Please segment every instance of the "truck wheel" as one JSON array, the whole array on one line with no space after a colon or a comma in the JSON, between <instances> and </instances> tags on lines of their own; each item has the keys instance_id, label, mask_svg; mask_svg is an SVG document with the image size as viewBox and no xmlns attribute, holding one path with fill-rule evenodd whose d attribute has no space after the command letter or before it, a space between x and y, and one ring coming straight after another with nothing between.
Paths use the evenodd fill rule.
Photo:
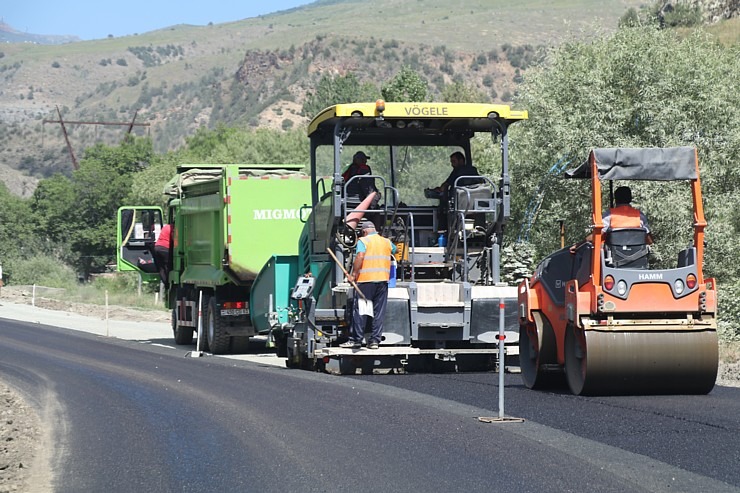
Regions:
<instances>
[{"instance_id":1,"label":"truck wheel","mask_svg":"<svg viewBox=\"0 0 740 493\"><path fill-rule=\"evenodd\" d=\"M212 297L209 301L208 305L205 330L206 329L209 348L213 354L224 354L228 352L230 345L230 337L226 332L225 324L220 316L217 312L217 308L216 299Z\"/></svg>"},{"instance_id":2,"label":"truck wheel","mask_svg":"<svg viewBox=\"0 0 740 493\"><path fill-rule=\"evenodd\" d=\"M190 327L183 327L178 325L177 316L177 309L173 307L172 312L172 326L175 343L178 345L187 345L192 343L193 339L193 329Z\"/></svg>"}]
</instances>

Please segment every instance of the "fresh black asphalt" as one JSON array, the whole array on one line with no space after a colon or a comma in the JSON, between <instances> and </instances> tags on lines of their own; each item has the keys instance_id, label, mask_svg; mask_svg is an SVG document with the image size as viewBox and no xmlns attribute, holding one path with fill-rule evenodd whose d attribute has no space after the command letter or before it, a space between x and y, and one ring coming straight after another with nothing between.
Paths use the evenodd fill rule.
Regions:
<instances>
[{"instance_id":1,"label":"fresh black asphalt","mask_svg":"<svg viewBox=\"0 0 740 493\"><path fill-rule=\"evenodd\" d=\"M481 424L477 416L496 416L498 405L497 375L487 373L386 375L341 377L218 358L186 358L183 351L0 319L0 373L9 384L25 388L54 432L52 461L55 492L98 491L198 491L466 491L546 492L569 491L739 491L740 389L717 388L707 396L574 397L564 392L533 392L524 388L516 374L506 377L506 414L527 419L524 423Z\"/></svg>"}]
</instances>

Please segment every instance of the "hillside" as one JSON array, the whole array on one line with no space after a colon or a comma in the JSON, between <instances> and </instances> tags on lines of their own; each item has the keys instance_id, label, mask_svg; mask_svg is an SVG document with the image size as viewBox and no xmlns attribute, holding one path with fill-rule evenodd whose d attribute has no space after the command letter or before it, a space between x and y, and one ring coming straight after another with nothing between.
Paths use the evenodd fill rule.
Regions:
<instances>
[{"instance_id":1,"label":"hillside","mask_svg":"<svg viewBox=\"0 0 740 493\"><path fill-rule=\"evenodd\" d=\"M8 187L17 194L27 195L33 191L33 179L19 186L19 172L38 178L72 170L71 160L58 123L42 123L43 119L58 120L57 105L65 120L127 122L148 123L149 127L135 127L135 134L150 134L158 151L175 148L199 127L221 123L282 128L302 125L308 118L300 112L307 93L323 75L354 73L362 80L381 85L406 64L424 75L436 97L444 85L457 80L473 85L493 101L509 101L516 89L516 81L543 49L569 37L613 30L626 10L644 3L639 0L570 1L438 0L356 2L351 0L320 0L307 6L236 22L200 27L181 25L134 36L56 45L10 43L0 46L0 140L0 178L14 176ZM127 126L67 125L73 150L79 159L85 148L97 142L114 143L123 138Z\"/></svg>"},{"instance_id":2,"label":"hillside","mask_svg":"<svg viewBox=\"0 0 740 493\"><path fill-rule=\"evenodd\" d=\"M80 41L79 36L67 35L44 35L28 33L20 31L5 23L0 20L0 43L24 43L47 44L61 44Z\"/></svg>"}]
</instances>

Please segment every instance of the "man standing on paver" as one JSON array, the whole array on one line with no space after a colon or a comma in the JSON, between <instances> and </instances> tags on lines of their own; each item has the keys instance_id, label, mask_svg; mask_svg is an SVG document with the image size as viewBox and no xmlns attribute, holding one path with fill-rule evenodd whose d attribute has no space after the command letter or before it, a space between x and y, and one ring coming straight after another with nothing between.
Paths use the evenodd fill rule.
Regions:
<instances>
[{"instance_id":1,"label":"man standing on paver","mask_svg":"<svg viewBox=\"0 0 740 493\"><path fill-rule=\"evenodd\" d=\"M349 282L355 282L366 299L372 302L372 332L367 345L367 349L377 349L382 339L383 323L387 302L389 277L391 268L391 256L396 250L396 246L386 238L378 234L373 223L367 220L362 223L362 235L357 244L355 258L352 271L349 275ZM361 347L368 315L361 314L360 307L360 295L355 291L352 321L349 341L339 346L356 349Z\"/></svg>"}]
</instances>

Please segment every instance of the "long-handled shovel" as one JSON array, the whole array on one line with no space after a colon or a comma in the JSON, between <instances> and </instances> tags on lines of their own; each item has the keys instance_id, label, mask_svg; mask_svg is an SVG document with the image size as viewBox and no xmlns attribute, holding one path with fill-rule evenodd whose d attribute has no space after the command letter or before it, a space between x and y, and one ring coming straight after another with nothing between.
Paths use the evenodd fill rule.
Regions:
<instances>
[{"instance_id":1,"label":"long-handled shovel","mask_svg":"<svg viewBox=\"0 0 740 493\"><path fill-rule=\"evenodd\" d=\"M367 299L354 281L349 279L349 274L346 270L342 264L331 250L330 248L327 248L327 251L329 254L340 268L359 295L363 300L367 300Z\"/></svg>"}]
</instances>

